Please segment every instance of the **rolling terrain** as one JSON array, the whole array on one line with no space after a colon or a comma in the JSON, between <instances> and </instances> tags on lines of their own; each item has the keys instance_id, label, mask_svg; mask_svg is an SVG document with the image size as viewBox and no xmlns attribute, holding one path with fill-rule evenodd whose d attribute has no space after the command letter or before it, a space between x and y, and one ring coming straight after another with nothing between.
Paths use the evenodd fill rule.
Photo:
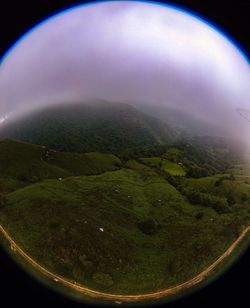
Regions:
<instances>
[{"instance_id":1,"label":"rolling terrain","mask_svg":"<svg viewBox=\"0 0 250 308\"><path fill-rule=\"evenodd\" d=\"M50 271L70 281L74 281L91 289L112 294L145 294L162 290L185 282L203 271L223 254L250 223L249 187L244 178L229 173L195 177L187 177L188 170L182 157L183 151L171 146L163 155L156 157L144 157L134 160L122 161L112 154L90 153L79 154L58 152L39 146L5 139L0 144L1 181L7 186L1 190L0 223L16 243L37 262ZM12 167L15 160L20 168ZM199 159L194 159L197 168ZM10 153L14 156L8 156L3 153ZM30 172L24 176L24 170ZM26 168L31 164L34 168Z\"/></svg>"},{"instance_id":2,"label":"rolling terrain","mask_svg":"<svg viewBox=\"0 0 250 308\"><path fill-rule=\"evenodd\" d=\"M250 164L234 141L214 136L183 136L181 129L152 117L127 104L118 104L99 101L92 104L55 107L41 110L3 125L0 131L0 224L2 233L11 245L13 254L18 253L29 263L54 281L81 289L123 298L146 298L150 294L167 294L196 284L215 270L233 252L233 248L247 236L250 223Z\"/></svg>"}]
</instances>

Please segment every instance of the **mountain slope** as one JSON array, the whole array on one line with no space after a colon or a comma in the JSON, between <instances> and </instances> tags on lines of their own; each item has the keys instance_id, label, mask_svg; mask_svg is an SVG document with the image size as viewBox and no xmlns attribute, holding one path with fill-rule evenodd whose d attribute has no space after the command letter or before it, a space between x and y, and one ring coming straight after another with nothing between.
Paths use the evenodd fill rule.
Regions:
<instances>
[{"instance_id":1,"label":"mountain slope","mask_svg":"<svg viewBox=\"0 0 250 308\"><path fill-rule=\"evenodd\" d=\"M93 151L110 152L118 152L131 147L138 146L144 146L165 143L172 140L175 134L168 125L155 118L149 116L126 104L98 101L90 103L55 106L31 113L23 117L7 123L1 127L0 133L0 137L7 137L31 143L43 145L53 149L70 152L89 152Z\"/></svg>"},{"instance_id":2,"label":"mountain slope","mask_svg":"<svg viewBox=\"0 0 250 308\"><path fill-rule=\"evenodd\" d=\"M43 146L39 146L11 140L2 140L0 143L0 179L11 179L26 184L39 181L46 179L63 178L74 175L86 175L97 174L108 171L119 169L120 161L116 156L111 154L89 153L80 154L59 152L51 150Z\"/></svg>"},{"instance_id":3,"label":"mountain slope","mask_svg":"<svg viewBox=\"0 0 250 308\"><path fill-rule=\"evenodd\" d=\"M155 104L142 104L138 103L134 105L139 109L137 110L142 110L147 113L163 121L165 121L174 129L178 132L180 138L187 138L195 136L223 136L227 135L226 132L217 126L211 121L203 119L191 112L188 112L184 110L171 108L166 105L162 104L163 105Z\"/></svg>"}]
</instances>

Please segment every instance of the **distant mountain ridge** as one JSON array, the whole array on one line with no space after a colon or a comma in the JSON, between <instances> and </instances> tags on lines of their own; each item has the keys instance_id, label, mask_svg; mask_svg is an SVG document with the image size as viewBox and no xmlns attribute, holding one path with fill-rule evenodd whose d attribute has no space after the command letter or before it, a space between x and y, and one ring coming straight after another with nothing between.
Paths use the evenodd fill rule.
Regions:
<instances>
[{"instance_id":1,"label":"distant mountain ridge","mask_svg":"<svg viewBox=\"0 0 250 308\"><path fill-rule=\"evenodd\" d=\"M11 121L10 120L2 125L0 132L0 138L10 138L35 144L43 145L56 150L72 152L88 152L92 151L111 152L121 151L130 147L139 146L157 145L170 142L176 138L177 134L170 126L162 121L148 115L127 104L102 101L95 101L93 102L78 104L72 104L48 107Z\"/></svg>"},{"instance_id":2,"label":"distant mountain ridge","mask_svg":"<svg viewBox=\"0 0 250 308\"><path fill-rule=\"evenodd\" d=\"M195 136L212 136L216 137L220 135L221 136L226 136L225 131L221 130L219 127L215 126L213 122L208 120L204 120L193 113L188 112L183 109L176 109L168 107L167 104L149 104L135 103L136 108L140 110L155 117L160 120L164 121L170 125L172 129L178 132L180 138L189 138Z\"/></svg>"}]
</instances>

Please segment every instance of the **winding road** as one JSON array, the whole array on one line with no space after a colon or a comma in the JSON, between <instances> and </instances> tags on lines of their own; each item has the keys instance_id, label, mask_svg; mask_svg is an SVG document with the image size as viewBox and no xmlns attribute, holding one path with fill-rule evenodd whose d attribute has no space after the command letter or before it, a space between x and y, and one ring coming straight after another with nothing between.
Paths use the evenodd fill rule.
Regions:
<instances>
[{"instance_id":1,"label":"winding road","mask_svg":"<svg viewBox=\"0 0 250 308\"><path fill-rule=\"evenodd\" d=\"M110 300L117 303L126 302L132 302L157 299L178 293L179 292L196 285L205 279L208 275L212 273L215 268L225 259L231 254L238 245L244 238L250 230L250 226L246 227L241 234L225 252L224 254L219 257L216 261L203 271L193 278L183 283L173 287L160 291L148 294L128 295L112 294L96 291L80 285L74 282L68 280L63 277L53 273L48 270L39 264L28 255L23 249L19 247L11 237L0 224L0 231L8 242L10 246L13 251L21 256L38 271L43 274L57 283L70 288L83 294L89 296L93 298L98 298L106 300Z\"/></svg>"}]
</instances>

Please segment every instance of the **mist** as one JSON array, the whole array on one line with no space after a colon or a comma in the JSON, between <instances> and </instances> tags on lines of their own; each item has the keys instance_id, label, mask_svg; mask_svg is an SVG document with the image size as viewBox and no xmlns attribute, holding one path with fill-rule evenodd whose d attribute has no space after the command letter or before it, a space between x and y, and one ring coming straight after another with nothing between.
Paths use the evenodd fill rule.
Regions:
<instances>
[{"instance_id":1,"label":"mist","mask_svg":"<svg viewBox=\"0 0 250 308\"><path fill-rule=\"evenodd\" d=\"M249 145L250 123L239 114L238 109L250 110L250 67L247 58L230 40L200 19L172 7L133 1L113 1L80 6L55 16L35 28L21 39L6 55L1 61L0 70L0 127L11 118L21 114L24 115L39 108L59 104L82 102L97 99L139 105L141 109L149 107L176 110L209 124L219 132L237 138Z\"/></svg>"}]
</instances>

